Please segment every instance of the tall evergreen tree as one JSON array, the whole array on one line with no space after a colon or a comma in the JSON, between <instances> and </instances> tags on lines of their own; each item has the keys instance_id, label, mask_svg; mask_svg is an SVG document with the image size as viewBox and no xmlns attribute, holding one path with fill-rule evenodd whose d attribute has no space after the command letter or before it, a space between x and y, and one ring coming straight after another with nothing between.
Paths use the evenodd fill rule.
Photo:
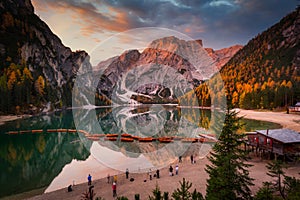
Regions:
<instances>
[{"instance_id":1,"label":"tall evergreen tree","mask_svg":"<svg viewBox=\"0 0 300 200\"><path fill-rule=\"evenodd\" d=\"M192 182L191 184L190 182L185 180L185 179L184 177L182 183L180 180L180 188L178 188L173 192L172 197L176 200L189 200L192 196L192 195L189 191L189 190L192 186Z\"/></svg>"},{"instance_id":2,"label":"tall evergreen tree","mask_svg":"<svg viewBox=\"0 0 300 200\"><path fill-rule=\"evenodd\" d=\"M282 181L285 176L285 172L283 170L283 163L280 161L274 161L272 162L267 164L267 166L266 166L268 170L267 175L275 179L274 183L272 183L274 189L279 192L282 197L285 198L284 191L284 187L282 185Z\"/></svg>"},{"instance_id":3,"label":"tall evergreen tree","mask_svg":"<svg viewBox=\"0 0 300 200\"><path fill-rule=\"evenodd\" d=\"M241 126L240 122L240 118L237 117L237 113L233 111L227 111L224 124L219 140L215 145L211 154L209 158L211 165L206 165L206 170L209 174L209 178L207 182L206 197L207 200L230 199L251 199L251 192L249 186L253 185L252 180L254 179L250 178L248 168L252 165L245 163L248 158L248 153L242 148L244 135L236 132Z\"/></svg>"}]
</instances>

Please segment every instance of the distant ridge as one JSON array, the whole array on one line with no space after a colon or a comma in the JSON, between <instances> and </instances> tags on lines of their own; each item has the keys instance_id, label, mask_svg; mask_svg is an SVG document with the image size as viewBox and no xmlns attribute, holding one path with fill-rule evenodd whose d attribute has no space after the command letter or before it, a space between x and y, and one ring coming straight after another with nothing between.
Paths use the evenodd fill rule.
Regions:
<instances>
[{"instance_id":1,"label":"distant ridge","mask_svg":"<svg viewBox=\"0 0 300 200\"><path fill-rule=\"evenodd\" d=\"M243 46L241 45L234 45L230 47L217 50L215 50L211 48L205 48L205 49L210 57L214 60L216 65L218 69L220 69L236 54L239 50L243 48Z\"/></svg>"}]
</instances>

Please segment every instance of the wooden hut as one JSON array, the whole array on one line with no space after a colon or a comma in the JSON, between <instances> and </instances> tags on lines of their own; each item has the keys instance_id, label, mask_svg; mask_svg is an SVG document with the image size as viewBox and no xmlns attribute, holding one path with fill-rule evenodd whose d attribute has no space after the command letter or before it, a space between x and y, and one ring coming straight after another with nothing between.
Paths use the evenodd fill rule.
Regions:
<instances>
[{"instance_id":1,"label":"wooden hut","mask_svg":"<svg viewBox=\"0 0 300 200\"><path fill-rule=\"evenodd\" d=\"M288 129L272 129L268 130L257 130L254 134L253 132L249 133L247 133L247 137L248 139L247 144L253 147L256 147L256 150L272 153L276 156L276 155L291 156L300 156L300 135L298 132Z\"/></svg>"}]
</instances>

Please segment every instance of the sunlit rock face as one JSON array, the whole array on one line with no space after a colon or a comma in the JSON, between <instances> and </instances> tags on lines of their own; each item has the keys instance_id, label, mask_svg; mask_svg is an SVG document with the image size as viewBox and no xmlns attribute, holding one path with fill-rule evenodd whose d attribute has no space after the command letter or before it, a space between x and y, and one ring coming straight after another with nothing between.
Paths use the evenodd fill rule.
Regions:
<instances>
[{"instance_id":1,"label":"sunlit rock face","mask_svg":"<svg viewBox=\"0 0 300 200\"><path fill-rule=\"evenodd\" d=\"M206 51L202 47L202 41L185 41L172 36L155 40L148 45L141 53L136 50L129 50L124 52L121 56L112 58L108 60L101 62L95 67L101 76L98 80L97 93L104 95L115 103L119 104L136 103L177 103L177 98L181 95L191 90L200 84L204 80L209 78L217 71L215 67L212 59L208 56Z\"/></svg>"},{"instance_id":2,"label":"sunlit rock face","mask_svg":"<svg viewBox=\"0 0 300 200\"><path fill-rule=\"evenodd\" d=\"M208 54L213 60L218 69L220 69L236 54L239 50L243 48L243 46L241 45L236 45L226 48L224 48L219 50L215 50L211 48L205 48Z\"/></svg>"}]
</instances>

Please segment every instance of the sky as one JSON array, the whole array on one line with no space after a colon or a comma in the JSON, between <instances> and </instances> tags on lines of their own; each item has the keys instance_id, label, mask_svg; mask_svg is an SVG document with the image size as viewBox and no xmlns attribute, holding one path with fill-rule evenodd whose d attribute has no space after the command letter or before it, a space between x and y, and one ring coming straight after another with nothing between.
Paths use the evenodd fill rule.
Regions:
<instances>
[{"instance_id":1,"label":"sky","mask_svg":"<svg viewBox=\"0 0 300 200\"><path fill-rule=\"evenodd\" d=\"M163 36L169 33L176 32L194 39L202 39L204 47L210 47L215 49L219 49L231 46L237 44L245 45L248 41L274 24L289 13L296 9L300 1L294 0L32 0L36 13L42 20L46 22L53 32L62 40L63 44L69 47L73 50L84 50L91 54L100 45L104 42L109 43L112 37L117 37L121 34L130 32L131 35L142 31L147 36L151 36L152 32L144 31L156 29L159 31L164 32ZM115 44L121 46L126 43L126 48L134 47L132 38L127 40L123 38ZM145 44L137 45L137 49ZM126 49L122 47L118 53ZM112 55L111 53L106 55L107 58Z\"/></svg>"}]
</instances>

